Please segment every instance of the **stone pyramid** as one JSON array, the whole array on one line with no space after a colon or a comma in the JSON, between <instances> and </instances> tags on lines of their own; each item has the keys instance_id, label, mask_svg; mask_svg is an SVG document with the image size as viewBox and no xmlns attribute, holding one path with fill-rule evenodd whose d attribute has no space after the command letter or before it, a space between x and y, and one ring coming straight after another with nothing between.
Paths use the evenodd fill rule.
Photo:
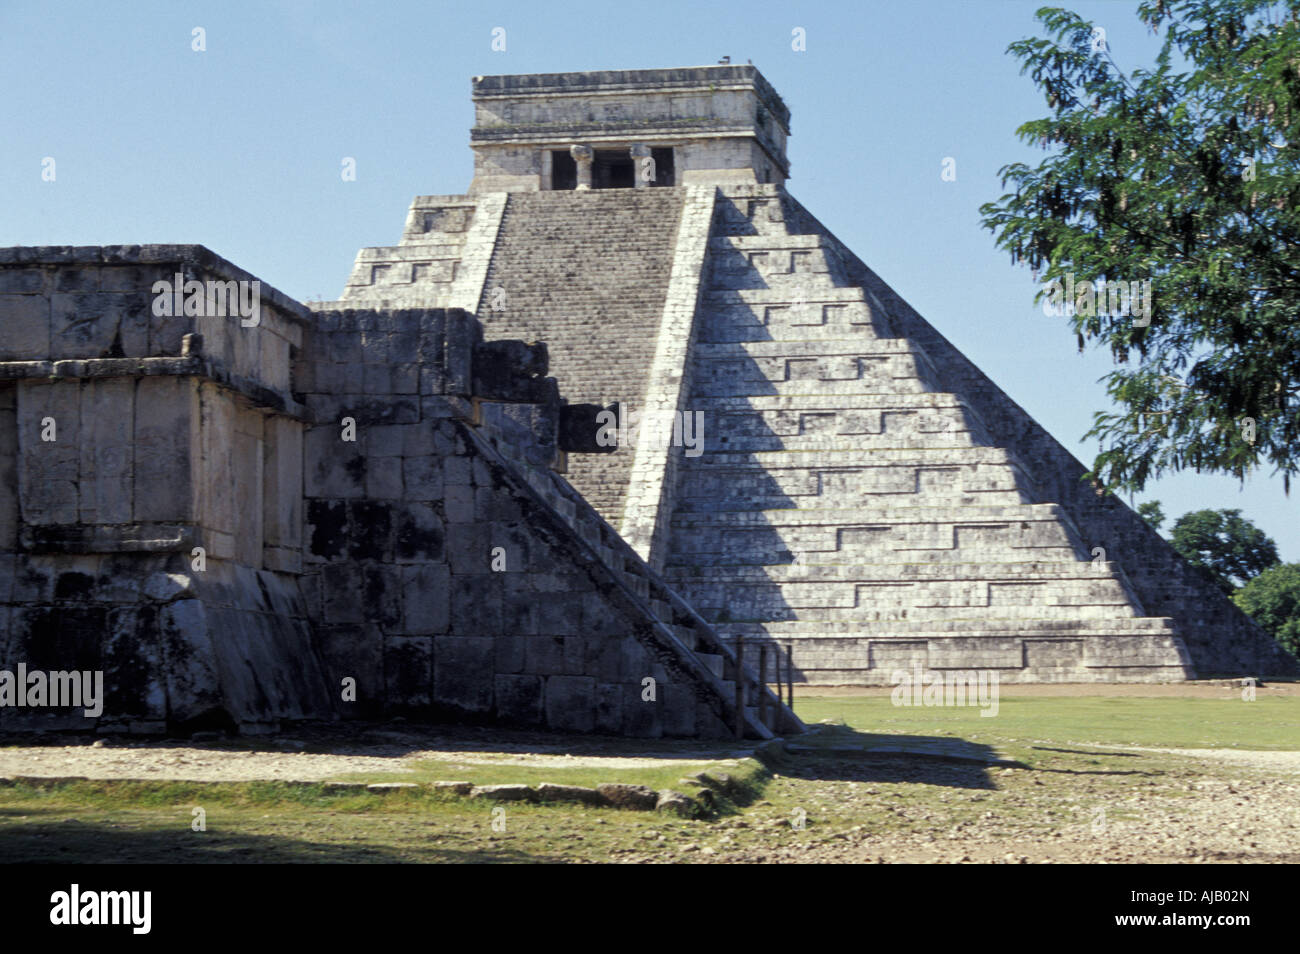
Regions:
<instances>
[{"instance_id":1,"label":"stone pyramid","mask_svg":"<svg viewBox=\"0 0 1300 954\"><path fill-rule=\"evenodd\" d=\"M1167 681L1209 676L1295 673L1297 662L1193 571L1117 497L1098 494L1083 478L1085 468L800 205L786 189L789 110L754 66L479 77L474 79L476 175L469 195L416 197L399 246L362 249L342 298L360 306L460 307L480 315L488 338L544 341L565 398L610 409L627 427L610 453L574 455L567 462L567 481L725 637L788 647L807 682L854 685L889 683L898 670L995 669L1004 681Z\"/></svg>"}]
</instances>

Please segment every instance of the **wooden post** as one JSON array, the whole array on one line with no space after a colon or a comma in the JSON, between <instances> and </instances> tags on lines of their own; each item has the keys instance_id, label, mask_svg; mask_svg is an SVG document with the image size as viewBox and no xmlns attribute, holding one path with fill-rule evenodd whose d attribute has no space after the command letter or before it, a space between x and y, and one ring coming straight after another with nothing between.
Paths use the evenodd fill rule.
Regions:
<instances>
[{"instance_id":1,"label":"wooden post","mask_svg":"<svg viewBox=\"0 0 1300 954\"><path fill-rule=\"evenodd\" d=\"M744 641L742 636L737 636L735 642L735 703L736 707L735 722L735 734L737 739L743 739L745 726L745 676L743 666Z\"/></svg>"},{"instance_id":2,"label":"wooden post","mask_svg":"<svg viewBox=\"0 0 1300 954\"><path fill-rule=\"evenodd\" d=\"M762 643L759 649L758 696L758 717L761 724L767 725L766 713L768 692L766 679L767 673L767 655L768 651L766 643Z\"/></svg>"}]
</instances>

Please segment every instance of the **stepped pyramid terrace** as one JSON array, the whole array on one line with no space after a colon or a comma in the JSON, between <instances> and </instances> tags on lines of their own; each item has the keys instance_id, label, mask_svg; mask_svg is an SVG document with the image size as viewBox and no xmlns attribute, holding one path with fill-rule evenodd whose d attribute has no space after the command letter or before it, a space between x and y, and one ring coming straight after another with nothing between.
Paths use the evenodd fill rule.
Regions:
<instances>
[{"instance_id":1,"label":"stepped pyramid terrace","mask_svg":"<svg viewBox=\"0 0 1300 954\"><path fill-rule=\"evenodd\" d=\"M0 671L103 672L102 711L48 702L0 706L0 731L83 729L121 733L270 732L297 720L412 718L639 737L767 738L803 730L788 705L791 683L887 685L897 670L982 671L1010 682L1156 682L1209 676L1297 674L1297 664L1122 503L1081 481L1085 468L825 228L788 190L790 110L754 66L474 77L473 178L465 194L416 196L396 245L360 249L339 301L303 305L198 244L0 248Z\"/></svg>"},{"instance_id":2,"label":"stepped pyramid terrace","mask_svg":"<svg viewBox=\"0 0 1300 954\"><path fill-rule=\"evenodd\" d=\"M603 454L568 455L561 466L570 485L725 638L792 647L799 678L815 684L885 684L898 669L991 669L1007 682L1165 681L1211 675L1295 672L1296 661L1196 574L1118 498L1098 495L1081 478L1085 468L820 223L787 189L790 110L753 65L475 77L474 174L468 195L416 197L397 246L362 249L342 296L343 304L455 306L479 314L487 338L546 342L552 372L565 396L642 422L636 437ZM675 424L702 421L702 447L670 439Z\"/></svg>"}]
</instances>

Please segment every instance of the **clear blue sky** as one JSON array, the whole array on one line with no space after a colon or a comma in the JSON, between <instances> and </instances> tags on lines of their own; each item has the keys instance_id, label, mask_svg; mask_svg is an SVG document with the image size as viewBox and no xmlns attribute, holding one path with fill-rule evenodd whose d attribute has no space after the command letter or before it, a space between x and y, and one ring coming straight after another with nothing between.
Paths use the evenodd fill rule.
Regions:
<instances>
[{"instance_id":1,"label":"clear blue sky","mask_svg":"<svg viewBox=\"0 0 1300 954\"><path fill-rule=\"evenodd\" d=\"M1045 110L1005 49L1008 43L1037 31L1034 2L995 0L799 4L790 2L522 3L96 2L0 2L0 244L202 243L296 298L338 297L358 247L396 243L412 195L463 192L471 179L469 77L478 74L684 66L753 59L793 110L791 192L1086 464L1096 449L1078 440L1107 399L1099 379L1110 367L1106 355L1079 356L1064 319L1046 317L1031 303L1035 289L1027 269L1013 268L979 224L978 205L1002 194L996 170L1012 160L1038 158L1012 137L1017 125ZM1300 561L1298 500L1265 474L1240 487L1230 478L1186 474L1153 483L1139 500L1159 498L1170 518L1200 508L1238 507L1278 541L1284 560ZM1134 18L1135 2L1059 3L1105 26L1114 57L1125 68L1149 62L1156 43ZM357 182L340 180L343 156L357 159ZM957 161L957 182L939 178L945 156ZM191 30L206 30L206 53L191 50ZM494 27L506 28L506 51L490 49ZM41 180L43 158L56 159L56 182ZM807 51L790 48L793 28L806 30Z\"/></svg>"}]
</instances>

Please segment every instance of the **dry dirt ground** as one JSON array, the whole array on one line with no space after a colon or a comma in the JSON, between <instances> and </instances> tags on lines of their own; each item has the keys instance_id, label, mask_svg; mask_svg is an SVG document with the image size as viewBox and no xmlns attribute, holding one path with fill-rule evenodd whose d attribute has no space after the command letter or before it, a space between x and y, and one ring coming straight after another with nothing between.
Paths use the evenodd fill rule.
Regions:
<instances>
[{"instance_id":1,"label":"dry dirt ground","mask_svg":"<svg viewBox=\"0 0 1300 954\"><path fill-rule=\"evenodd\" d=\"M1233 763L1231 770L1182 755L1131 752L1132 765L1118 770L1049 764L1034 770L861 759L801 757L768 786L765 799L772 807L758 804L742 819L723 819L716 823L732 836L706 840L715 849L704 860L721 862L904 863L1185 863L1189 862L1300 863L1300 765L1292 753L1253 753L1292 756L1282 774L1264 758L1247 768ZM736 837L743 825L769 830L791 827L791 805L806 809L810 825L804 833L789 832L774 845ZM645 862L680 859L635 853L624 860Z\"/></svg>"}]
</instances>

